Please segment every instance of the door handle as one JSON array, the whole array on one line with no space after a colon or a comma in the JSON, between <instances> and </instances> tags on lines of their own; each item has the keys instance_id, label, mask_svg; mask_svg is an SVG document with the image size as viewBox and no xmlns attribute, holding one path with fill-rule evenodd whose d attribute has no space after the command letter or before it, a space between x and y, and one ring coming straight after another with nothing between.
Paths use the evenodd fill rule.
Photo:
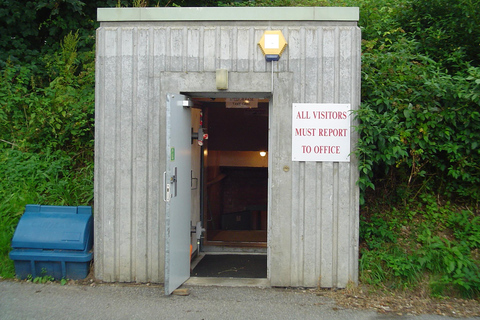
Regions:
<instances>
[{"instance_id":1,"label":"door handle","mask_svg":"<svg viewBox=\"0 0 480 320\"><path fill-rule=\"evenodd\" d=\"M178 171L176 166L174 169L173 183L176 185L174 185L174 189L175 197L179 196L178 195Z\"/></svg>"},{"instance_id":2,"label":"door handle","mask_svg":"<svg viewBox=\"0 0 480 320\"><path fill-rule=\"evenodd\" d=\"M167 183L166 175L168 173L165 171L163 175L164 189L164 202L169 202L171 198L171 194L170 185L171 184Z\"/></svg>"}]
</instances>

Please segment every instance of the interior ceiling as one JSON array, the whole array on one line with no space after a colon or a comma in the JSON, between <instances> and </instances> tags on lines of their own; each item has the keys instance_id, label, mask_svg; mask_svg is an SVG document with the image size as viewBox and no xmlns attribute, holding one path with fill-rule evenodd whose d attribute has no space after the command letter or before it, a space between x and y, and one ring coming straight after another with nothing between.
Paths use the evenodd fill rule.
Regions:
<instances>
[{"instance_id":1,"label":"interior ceiling","mask_svg":"<svg viewBox=\"0 0 480 320\"><path fill-rule=\"evenodd\" d=\"M227 151L268 151L268 100L259 101L258 108L246 109L238 109L226 108L224 97L213 100L208 98L206 99L194 99L195 106L203 108L209 137L208 142L208 147L210 150Z\"/></svg>"}]
</instances>

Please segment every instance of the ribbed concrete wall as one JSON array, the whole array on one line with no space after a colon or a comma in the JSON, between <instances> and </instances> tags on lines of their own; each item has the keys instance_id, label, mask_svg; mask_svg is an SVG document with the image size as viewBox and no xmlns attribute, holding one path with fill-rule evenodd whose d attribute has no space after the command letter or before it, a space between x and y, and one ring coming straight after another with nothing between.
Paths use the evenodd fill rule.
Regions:
<instances>
[{"instance_id":1,"label":"ribbed concrete wall","mask_svg":"<svg viewBox=\"0 0 480 320\"><path fill-rule=\"evenodd\" d=\"M269 159L270 178L268 248L269 278L273 286L303 286L344 287L349 280L356 282L358 269L358 189L355 183L358 177L356 158L351 157L351 163L311 162L291 162L292 103L350 103L355 110L360 103L360 32L355 22L287 21L194 22L103 22L97 32L95 206L95 276L106 281L164 282L164 207L161 177L165 167L165 93L169 91L215 92L215 70L220 67L230 71L229 92L272 92L270 108ZM257 44L264 30L281 29L288 45L279 62L267 63ZM354 132L351 136L353 150L357 137Z\"/></svg>"}]
</instances>

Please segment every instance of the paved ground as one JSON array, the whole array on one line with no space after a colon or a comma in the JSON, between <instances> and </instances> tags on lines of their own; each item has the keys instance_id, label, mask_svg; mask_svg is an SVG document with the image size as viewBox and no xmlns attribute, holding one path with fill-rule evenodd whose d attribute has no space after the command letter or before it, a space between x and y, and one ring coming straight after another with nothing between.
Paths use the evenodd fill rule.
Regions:
<instances>
[{"instance_id":1,"label":"paved ground","mask_svg":"<svg viewBox=\"0 0 480 320\"><path fill-rule=\"evenodd\" d=\"M145 319L303 319L388 319L445 320L454 318L430 315L420 316L399 316L378 314L373 311L359 311L340 308L331 300L307 290L268 288L234 287L214 287L196 286L188 287L190 296L164 296L162 286L129 286L114 284L106 284L93 286L75 285L43 284L9 281L0 281L0 319Z\"/></svg>"}]
</instances>

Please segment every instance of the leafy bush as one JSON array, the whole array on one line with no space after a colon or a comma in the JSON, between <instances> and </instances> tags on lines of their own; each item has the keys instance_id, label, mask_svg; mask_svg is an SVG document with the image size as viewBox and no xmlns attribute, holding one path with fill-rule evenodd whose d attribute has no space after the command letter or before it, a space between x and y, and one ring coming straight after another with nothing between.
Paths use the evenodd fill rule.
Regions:
<instances>
[{"instance_id":1,"label":"leafy bush","mask_svg":"<svg viewBox=\"0 0 480 320\"><path fill-rule=\"evenodd\" d=\"M33 65L36 72L43 74L43 66L40 62L43 55L52 54L59 50L61 40L73 30L79 30L79 48L81 52L91 51L95 43L95 30L98 26L96 19L96 12L98 7L115 7L119 0L97 0L91 1L69 0L48 1L44 0L33 0L15 1L5 0L0 2L0 39L0 68L4 68L8 59L14 64Z\"/></svg>"},{"instance_id":2,"label":"leafy bush","mask_svg":"<svg viewBox=\"0 0 480 320\"><path fill-rule=\"evenodd\" d=\"M479 217L468 211L447 204L438 205L435 198L427 195L423 195L415 201L409 201L407 205L399 209L387 210L376 210L361 221L360 232L364 244L361 249L360 268L360 279L365 283L403 289L414 289L423 284L423 279L427 279L431 294L435 296L452 295L460 295L471 298L480 296L480 260L478 254L478 248L480 241L480 230Z\"/></svg>"},{"instance_id":3,"label":"leafy bush","mask_svg":"<svg viewBox=\"0 0 480 320\"><path fill-rule=\"evenodd\" d=\"M464 242L467 246L473 249L480 249L480 216L474 214L470 211L466 210L462 210L461 212L456 214L452 214L449 218L447 223L450 229L452 229L453 234L456 240L460 242Z\"/></svg>"},{"instance_id":4,"label":"leafy bush","mask_svg":"<svg viewBox=\"0 0 480 320\"><path fill-rule=\"evenodd\" d=\"M362 69L362 86L363 104L356 114L360 124L357 128L361 136L357 150L360 161L360 187L364 190L369 187L381 186L384 194L404 199L420 190L425 189L448 196L458 195L476 201L480 198L480 171L478 165L480 161L480 114L478 110L479 88L480 78L477 78L480 70L470 67L467 75L459 74L452 76L442 71L441 66L429 58L417 53L416 48L419 44L402 36L397 38L394 44L384 38L381 43L376 39L365 44Z\"/></svg>"},{"instance_id":5,"label":"leafy bush","mask_svg":"<svg viewBox=\"0 0 480 320\"><path fill-rule=\"evenodd\" d=\"M77 54L78 34L69 33L61 43L59 52L44 57L43 63L46 67L47 78L38 76L36 65L21 65L10 62L0 72L0 248L0 277L12 277L14 273L13 264L9 259L10 243L15 228L26 204L63 205L89 205L93 199L93 123L94 101L94 52Z\"/></svg>"},{"instance_id":6,"label":"leafy bush","mask_svg":"<svg viewBox=\"0 0 480 320\"><path fill-rule=\"evenodd\" d=\"M44 58L51 81L45 86L41 86L44 79L40 79L35 75L33 67L9 64L5 67L0 76L0 132L2 136L0 143L0 148L12 148L32 152L42 152L47 149L67 151L75 161L92 161L93 157L94 67L93 52L83 54L79 57L76 51L79 35L70 33L65 38L61 45L61 51L53 55L48 55ZM77 70L81 64L81 70Z\"/></svg>"},{"instance_id":7,"label":"leafy bush","mask_svg":"<svg viewBox=\"0 0 480 320\"><path fill-rule=\"evenodd\" d=\"M462 241L461 242L453 241L437 236L432 236L430 229L425 229L423 233L419 235L418 240L422 247L418 253L421 257L420 262L423 267L434 274L431 281L432 294L437 295L441 295L459 292L464 296L469 297L477 297L480 293L480 273L479 262L472 259L471 254L472 248Z\"/></svg>"},{"instance_id":8,"label":"leafy bush","mask_svg":"<svg viewBox=\"0 0 480 320\"><path fill-rule=\"evenodd\" d=\"M473 298L480 294L478 245L480 240L480 221L478 215L478 204L480 200L480 90L479 47L473 48L472 44L477 44L478 28L464 27L475 25L475 18L467 19L478 7L478 1L461 0L455 3L441 0L427 2L414 0L398 1L368 0L361 3L362 51L362 104L356 115L359 125L360 139L357 150L359 160L362 213L360 232L363 241L360 260L361 280L368 283L399 288L415 288L426 277L433 295L458 294ZM450 202L463 203L465 210L451 205ZM381 208L372 213L372 208Z\"/></svg>"},{"instance_id":9,"label":"leafy bush","mask_svg":"<svg viewBox=\"0 0 480 320\"><path fill-rule=\"evenodd\" d=\"M410 33L419 43L418 49L423 53L431 57L444 65L449 69L457 71L462 68L463 64L458 62L471 62L476 66L480 66L480 48L478 44L480 41L480 18L478 14L478 9L480 6L480 0L458 0L454 1L444 0L432 0L428 1L416 0L408 0L404 9L399 12L398 19L406 31Z\"/></svg>"}]
</instances>

